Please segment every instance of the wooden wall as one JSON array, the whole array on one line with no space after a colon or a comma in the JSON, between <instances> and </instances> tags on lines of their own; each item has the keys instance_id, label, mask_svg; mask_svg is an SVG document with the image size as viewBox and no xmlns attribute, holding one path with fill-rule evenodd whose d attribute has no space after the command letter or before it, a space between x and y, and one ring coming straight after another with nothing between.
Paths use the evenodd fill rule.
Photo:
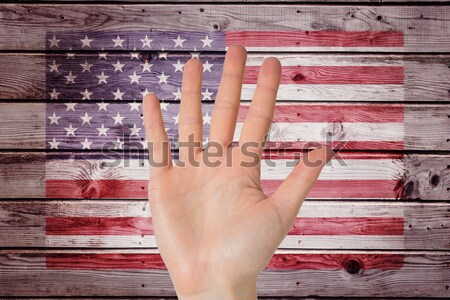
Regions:
<instances>
[{"instance_id":1,"label":"wooden wall","mask_svg":"<svg viewBox=\"0 0 450 300\"><path fill-rule=\"evenodd\" d=\"M308 142L332 141L341 150L330 166L326 167L299 213L294 226L258 280L258 296L283 299L328 297L332 299L359 297L424 299L450 298L450 5L437 1L366 1L350 4L339 1L253 1L178 3L174 0L160 1L123 1L58 1L35 4L30 1L0 4L0 297L20 298L64 297L148 299L174 298L175 294L168 274L156 248L147 196L148 165L143 129L133 133L130 128L142 125L139 94L146 89L155 91L167 105L163 109L164 121L171 124L170 137L176 140L177 90L182 82L172 77L166 86L154 80L161 75L162 62L184 62L196 54L205 63L213 63L212 72L204 72L204 87L217 88L226 47L237 42L247 47L248 57L239 120L243 119L254 91L255 75L264 57L274 55L280 59L283 70L274 122L267 147L280 150L289 142L289 151L267 151L264 158L262 178L265 191L270 195L291 170L284 163L295 158L294 154ZM57 83L81 60L110 66L118 60L127 61L126 72L142 75L145 83L114 82L116 70L109 73L111 83L124 86L125 95L113 94L107 86L80 75L74 85ZM216 39L214 46L198 49L187 42L186 47L164 48L156 41L152 47L135 48L133 41L148 34L163 35L191 35L202 40L207 35ZM90 125L93 129L84 131L85 144L73 138L65 128L69 124L78 125L79 133ZM109 39L108 43L72 48L85 35L96 40ZM127 117L113 123L105 135L95 129L114 118L118 112ZM204 96L203 113L211 112L215 93ZM102 144L112 139L116 156L106 155ZM110 42L110 35L120 35L124 42L120 47ZM149 62L156 66L147 72L141 65ZM84 112L91 114L92 119L83 119ZM94 93L82 94L85 86Z\"/></svg>"}]
</instances>

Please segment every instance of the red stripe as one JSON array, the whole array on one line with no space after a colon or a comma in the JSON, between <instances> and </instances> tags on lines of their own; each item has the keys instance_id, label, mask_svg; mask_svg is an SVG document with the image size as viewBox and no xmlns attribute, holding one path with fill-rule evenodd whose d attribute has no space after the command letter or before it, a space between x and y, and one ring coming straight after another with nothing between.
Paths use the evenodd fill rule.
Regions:
<instances>
[{"instance_id":1,"label":"red stripe","mask_svg":"<svg viewBox=\"0 0 450 300\"><path fill-rule=\"evenodd\" d=\"M320 31L226 31L226 46L228 47L234 44L239 44L248 47L404 47L404 36L403 32L397 31L342 31L322 30Z\"/></svg>"},{"instance_id":2,"label":"red stripe","mask_svg":"<svg viewBox=\"0 0 450 300\"><path fill-rule=\"evenodd\" d=\"M147 188L141 189L142 186L146 186L148 182L144 180L94 180L90 181L84 180L48 180L46 183L46 198L53 198L95 199L107 198L108 199L147 199ZM342 199L365 198L371 198L396 199L398 196L399 182L396 180L318 180L313 187L307 198L320 199L325 198ZM283 180L262 180L263 188L266 194L271 195L278 187Z\"/></svg>"},{"instance_id":3,"label":"red stripe","mask_svg":"<svg viewBox=\"0 0 450 300\"><path fill-rule=\"evenodd\" d=\"M120 236L139 235L153 235L153 228L151 218L147 217L46 217L46 235L116 235Z\"/></svg>"},{"instance_id":4,"label":"red stripe","mask_svg":"<svg viewBox=\"0 0 450 300\"><path fill-rule=\"evenodd\" d=\"M280 84L400 84L404 83L404 66L282 66ZM256 84L260 66L247 66L245 69L243 84Z\"/></svg>"},{"instance_id":5,"label":"red stripe","mask_svg":"<svg viewBox=\"0 0 450 300\"><path fill-rule=\"evenodd\" d=\"M274 115L273 122L288 123L304 123L308 122L327 123L352 122L379 123L402 123L404 120L404 105L387 105L381 104L359 105L348 105L330 104L324 105L290 104L288 105L276 105ZM238 117L238 122L244 122L250 105L241 105Z\"/></svg>"},{"instance_id":6,"label":"red stripe","mask_svg":"<svg viewBox=\"0 0 450 300\"><path fill-rule=\"evenodd\" d=\"M313 199L325 199L329 198L336 199L349 199L358 198L363 199L367 198L372 199L380 198L387 199L397 199L398 180L318 180L314 185L312 189L308 194L308 198ZM262 180L263 191L268 195L272 195L284 180Z\"/></svg>"},{"instance_id":7,"label":"red stripe","mask_svg":"<svg viewBox=\"0 0 450 300\"><path fill-rule=\"evenodd\" d=\"M141 235L154 235L152 221L150 217L46 217L46 235L116 235L120 236ZM290 235L403 235L403 218L371 217L341 217L339 218L296 218L295 222L292 228L288 233Z\"/></svg>"},{"instance_id":8,"label":"red stripe","mask_svg":"<svg viewBox=\"0 0 450 300\"><path fill-rule=\"evenodd\" d=\"M302 270L306 269L315 270L346 270L353 273L362 270L372 269L391 270L400 269L404 261L403 255L399 254L274 254L271 260L268 264L265 269L272 270ZM155 269L166 270L164 262L159 254L46 254L46 267L49 269L72 270L89 270L104 269L108 270L121 269Z\"/></svg>"}]
</instances>

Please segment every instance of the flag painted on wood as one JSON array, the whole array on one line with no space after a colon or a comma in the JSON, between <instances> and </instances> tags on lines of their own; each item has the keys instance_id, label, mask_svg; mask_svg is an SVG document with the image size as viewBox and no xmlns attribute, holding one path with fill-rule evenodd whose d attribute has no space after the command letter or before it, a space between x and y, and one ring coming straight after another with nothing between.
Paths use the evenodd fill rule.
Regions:
<instances>
[{"instance_id":1,"label":"flag painted on wood","mask_svg":"<svg viewBox=\"0 0 450 300\"><path fill-rule=\"evenodd\" d=\"M315 143L327 144L340 149L375 150L381 149L388 150L402 150L404 146L404 105L361 104L291 104L281 103L276 106L273 120L265 148L301 149ZM147 144L143 122L141 102L118 103L95 102L85 103L48 103L46 107L46 149L94 149L99 150L108 148L119 149L146 149ZM166 130L174 148L177 149L178 131L179 104L175 103L160 103ZM204 104L202 108L203 112L203 124L204 142L208 140L213 104ZM234 141L238 141L249 108L249 104L241 104L234 137Z\"/></svg>"},{"instance_id":2,"label":"flag painted on wood","mask_svg":"<svg viewBox=\"0 0 450 300\"><path fill-rule=\"evenodd\" d=\"M56 100L140 100L147 91L155 92L162 100L178 101L181 97L181 81L184 64L192 57L197 57L203 62L203 78L202 101L213 101L216 97L223 66L225 51L229 45L238 44L246 46L248 51L260 51L269 52L279 46L289 51L314 50L317 46L331 51L336 47L348 49L363 47L376 51L377 47L398 47L403 45L403 37L401 33L389 31L383 32L348 32L324 31L300 32L296 31L276 32L243 31L233 32L165 32L152 31L148 32L47 32L47 50L70 49L64 54L50 52L46 54L46 84L47 98ZM345 64L337 62L330 63L310 62L306 60L298 60L294 58L282 63L282 75L278 98L282 100L292 100L292 95L298 94L302 100L316 100L321 97L330 97L334 100L403 100L404 64L392 62ZM247 64L244 78L242 98L248 100L252 98L260 65L259 61L257 65ZM321 95L317 95L318 91L316 87L320 87ZM282 43L278 40L283 35Z\"/></svg>"}]
</instances>

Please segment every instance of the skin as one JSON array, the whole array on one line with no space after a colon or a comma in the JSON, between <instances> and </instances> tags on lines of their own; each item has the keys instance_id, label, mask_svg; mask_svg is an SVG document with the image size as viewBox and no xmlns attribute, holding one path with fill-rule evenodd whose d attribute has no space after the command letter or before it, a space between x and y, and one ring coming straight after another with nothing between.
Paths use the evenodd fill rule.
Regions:
<instances>
[{"instance_id":1,"label":"skin","mask_svg":"<svg viewBox=\"0 0 450 300\"><path fill-rule=\"evenodd\" d=\"M201 62L195 58L189 60L184 67L179 122L179 142L187 142L191 135L191 147L184 147L179 149L180 161L186 162L184 166L173 164L157 96L150 93L143 98L144 121L149 148L149 153L155 162L166 163L150 168L149 194L155 237L159 250L170 275L179 299L256 299L256 278L269 262L275 251L291 228L303 201L325 165L335 153L329 148L323 147L307 152L274 194L269 197L262 191L260 180L260 157L263 150L263 143L271 125L281 73L281 64L276 57L267 57L260 68L255 93L237 146L231 146L240 103L242 85L247 54L244 46L232 45L227 51L221 80L212 115L209 141L213 144L223 146L224 152L217 156L217 147L201 148L202 132L201 92L203 67ZM252 142L254 146L246 149L259 158L252 167L242 166L240 162L252 162L253 158L245 154L243 146ZM219 162L219 166L211 166L206 158L214 153L214 158L208 160ZM199 163L197 167L193 162L193 158ZM232 165L226 166L227 159Z\"/></svg>"}]
</instances>

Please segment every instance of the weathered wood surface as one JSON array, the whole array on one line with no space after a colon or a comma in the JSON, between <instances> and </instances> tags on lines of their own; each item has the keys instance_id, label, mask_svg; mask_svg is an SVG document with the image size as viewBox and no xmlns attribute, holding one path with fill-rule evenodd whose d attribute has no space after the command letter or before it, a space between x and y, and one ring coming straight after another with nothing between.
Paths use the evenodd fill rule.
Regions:
<instances>
[{"instance_id":1,"label":"weathered wood surface","mask_svg":"<svg viewBox=\"0 0 450 300\"><path fill-rule=\"evenodd\" d=\"M375 252L287 252L277 252L271 262L258 278L258 296L306 296L310 295L340 297L349 295L363 297L384 297L394 295L398 297L449 297L448 281L450 273L449 264L450 257L447 253ZM129 250L100 252L84 251L80 252L60 251L56 252L40 251L7 251L0 251L0 278L2 278L2 295L9 296L128 296L175 296L174 291L168 274L160 260L148 252L133 252ZM307 263L300 263L304 258L307 262L311 257L315 259Z\"/></svg>"},{"instance_id":2,"label":"weathered wood surface","mask_svg":"<svg viewBox=\"0 0 450 300\"><path fill-rule=\"evenodd\" d=\"M146 199L149 168L148 156L144 153L122 154L118 152L100 153L38 153L2 152L0 156L0 193L3 198L58 198L97 199L101 198L118 199ZM406 199L429 200L450 200L450 157L446 155L409 155L382 153L351 153L340 152L324 169L309 195L310 199ZM294 154L278 155L273 153L262 160L262 184L266 193L271 194L289 173L295 158Z\"/></svg>"},{"instance_id":3,"label":"weathered wood surface","mask_svg":"<svg viewBox=\"0 0 450 300\"><path fill-rule=\"evenodd\" d=\"M311 103L281 103L277 104L271 130L266 143L266 149L303 149L309 143L327 143L336 149L353 150L450 150L450 106L446 104L439 105L409 104ZM146 149L145 132L143 125L141 106L134 107L129 103L109 103L105 110L100 110L99 103L77 102L73 113L67 112L68 108L65 103L0 103L0 149L6 149L101 150L109 144L113 145L118 139L125 143L121 147ZM177 141L178 131L175 122L179 109L179 104L166 104L162 110L169 137L173 142ZM213 104L203 103L205 142L209 132L209 125ZM242 103L234 139L237 141L248 109L248 103ZM78 129L74 136L68 136L66 129L70 125ZM87 149L80 141L80 137L92 142ZM87 111L91 118L88 125L82 118ZM125 118L118 123L115 118L118 112ZM109 128L105 134L100 134L99 128L103 127ZM136 134L130 131L135 125L140 131ZM27 120L22 122L18 125L17 120ZM52 144L54 137L57 144Z\"/></svg>"},{"instance_id":4,"label":"weathered wood surface","mask_svg":"<svg viewBox=\"0 0 450 300\"><path fill-rule=\"evenodd\" d=\"M357 55L339 54L275 54L282 64L282 79L276 99L286 101L404 101L450 101L450 55L397 55L361 54ZM67 83L63 75L68 75L68 68L75 71L82 68L80 64L86 61L94 65L98 60L98 52L85 53L75 52L76 59L67 59L67 54L55 53L47 54L31 53L0 53L0 99L35 99L82 100L83 96L77 90L75 94L71 83L66 89L56 91L61 94L54 98L51 93L54 86L62 86L60 82ZM99 67L93 67L92 72L99 75L103 69L109 77L107 83L111 86L118 83L114 76L121 73L112 72L112 64L120 60L126 61L125 73L132 75L134 71L141 76L141 84L131 83L135 90L134 94L125 94L122 99L131 100L135 99L140 100L141 92L147 88L154 91L167 101L180 101L177 97L168 90L175 92L181 87L181 80L168 79L168 87L162 88L155 79L160 73L158 52L140 51L139 60L126 62L130 56L128 52L110 52ZM206 101L215 99L222 69L224 54L201 53L199 57L203 63L212 63L211 72L204 69L203 87L213 91L210 98L202 97ZM267 54L249 53L241 97L242 100L251 100L254 94L257 72ZM74 83L79 86L88 86L93 93L88 100L115 100L114 94L103 92L107 86L85 76L78 76ZM192 56L189 52L170 54L162 62L172 61L175 65L179 59L182 64ZM144 71L141 64L148 60L154 65L152 69ZM60 66L53 70L50 66L55 64ZM46 71L48 75L46 84Z\"/></svg>"},{"instance_id":5,"label":"weathered wood surface","mask_svg":"<svg viewBox=\"0 0 450 300\"><path fill-rule=\"evenodd\" d=\"M373 250L377 249L392 250L450 250L450 243L448 239L450 235L450 204L438 203L427 204L384 202L340 202L306 201L298 213L294 226L279 247L289 249L358 249ZM0 247L14 248L19 247L98 248L156 248L151 220L151 213L148 201L127 201L123 200L111 201L23 201L0 201Z\"/></svg>"},{"instance_id":6,"label":"weathered wood surface","mask_svg":"<svg viewBox=\"0 0 450 300\"><path fill-rule=\"evenodd\" d=\"M266 5L262 8L255 5L240 6L236 5L219 6L211 4L185 5L172 6L167 4L141 5L90 5L20 4L3 4L0 8L2 19L0 30L1 50L42 50L46 48L46 31L66 31L71 30L87 32L100 31L134 31L138 30L169 31L190 31L220 33L243 30L252 31L300 31L306 33L317 31L372 31L390 33L396 33L404 39L397 44L404 46L389 47L351 47L356 51L366 51L370 48L376 51L421 52L444 52L450 50L450 19L448 6L371 6L357 5L353 6L287 5ZM341 51L348 48L334 47L332 51ZM280 34L280 40L289 40L285 34ZM279 47L274 51L285 51L286 47ZM368 39L368 35L361 35L357 38ZM261 39L266 39L268 35L260 35ZM326 48L313 48L321 52ZM375 41L367 40L370 45ZM293 39L292 46L297 47ZM270 22L266 19L270 14Z\"/></svg>"}]
</instances>

